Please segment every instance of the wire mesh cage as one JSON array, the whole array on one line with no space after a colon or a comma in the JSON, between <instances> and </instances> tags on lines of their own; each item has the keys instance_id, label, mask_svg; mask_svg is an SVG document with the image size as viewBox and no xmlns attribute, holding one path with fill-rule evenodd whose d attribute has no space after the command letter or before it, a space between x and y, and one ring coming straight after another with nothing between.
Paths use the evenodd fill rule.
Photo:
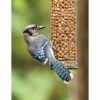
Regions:
<instances>
[{"instance_id":1,"label":"wire mesh cage","mask_svg":"<svg viewBox=\"0 0 100 100\"><path fill-rule=\"evenodd\" d=\"M51 7L52 8L51 11L51 24L52 38L52 42L54 53L57 59L64 63L69 69L76 69L77 67L77 0L52 0Z\"/></svg>"}]
</instances>

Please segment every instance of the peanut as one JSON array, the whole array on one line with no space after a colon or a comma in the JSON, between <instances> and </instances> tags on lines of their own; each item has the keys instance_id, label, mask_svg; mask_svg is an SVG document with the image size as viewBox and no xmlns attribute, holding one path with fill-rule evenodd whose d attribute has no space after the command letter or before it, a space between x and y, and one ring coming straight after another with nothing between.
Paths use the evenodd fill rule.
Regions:
<instances>
[{"instance_id":1,"label":"peanut","mask_svg":"<svg viewBox=\"0 0 100 100\"><path fill-rule=\"evenodd\" d=\"M51 19L51 25L52 35L53 47L54 53L57 58L62 61L69 60L73 61L77 61L77 0L52 0L52 4Z\"/></svg>"}]
</instances>

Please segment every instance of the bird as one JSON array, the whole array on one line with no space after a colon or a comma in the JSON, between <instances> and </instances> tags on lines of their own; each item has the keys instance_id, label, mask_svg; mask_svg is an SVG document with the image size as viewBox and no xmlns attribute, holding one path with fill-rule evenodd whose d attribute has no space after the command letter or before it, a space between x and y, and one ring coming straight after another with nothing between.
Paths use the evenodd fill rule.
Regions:
<instances>
[{"instance_id":1,"label":"bird","mask_svg":"<svg viewBox=\"0 0 100 100\"><path fill-rule=\"evenodd\" d=\"M48 65L51 70L55 70L54 71L60 78L60 79L64 81L64 83L68 84L72 79L73 78L73 74L65 67L63 63L58 60L54 55L54 54L51 43L50 42L47 37L42 34L38 33L40 32L38 31L42 29L46 27L39 25L35 24L31 24L27 26L26 26L23 31L23 34L25 42L26 42L28 51L31 56L45 65Z\"/></svg>"}]
</instances>

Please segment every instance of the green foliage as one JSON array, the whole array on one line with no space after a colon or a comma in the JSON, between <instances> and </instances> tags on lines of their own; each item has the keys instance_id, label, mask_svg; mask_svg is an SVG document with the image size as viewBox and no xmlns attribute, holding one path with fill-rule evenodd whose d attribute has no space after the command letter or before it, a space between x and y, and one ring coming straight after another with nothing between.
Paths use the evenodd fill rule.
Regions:
<instances>
[{"instance_id":1,"label":"green foliage","mask_svg":"<svg viewBox=\"0 0 100 100\"><path fill-rule=\"evenodd\" d=\"M22 32L25 26L34 23L46 26L46 28L40 32L43 34L47 36L50 40L50 33L51 35L50 28L50 0L13 0L12 3L12 100L67 100L68 96L67 87L63 82L59 80L53 72L49 70L48 66L45 66L31 58L27 51L27 48L23 37L23 33Z\"/></svg>"},{"instance_id":2,"label":"green foliage","mask_svg":"<svg viewBox=\"0 0 100 100\"><path fill-rule=\"evenodd\" d=\"M18 73L14 71L13 74L13 84L15 84L14 88L13 86L13 92L15 96L17 94L19 99L20 97L21 99L22 100L48 100L49 96L49 94L50 96L53 90L53 82L49 74L48 76L47 73L43 73L39 74L38 75L39 71L38 69L37 71L35 71L27 73L26 74L24 77L21 77L21 75L18 75Z\"/></svg>"},{"instance_id":3,"label":"green foliage","mask_svg":"<svg viewBox=\"0 0 100 100\"><path fill-rule=\"evenodd\" d=\"M57 81L59 80L55 78L55 74L54 76L53 73L50 72L50 69L49 71L43 70L42 71L39 69L35 69L30 71L25 72L21 72L17 70L13 70L12 84L13 86L12 90L13 96L13 100L66 100L68 97L68 93L66 91L67 88L66 87L63 83L64 82L60 83L60 81Z\"/></svg>"}]
</instances>

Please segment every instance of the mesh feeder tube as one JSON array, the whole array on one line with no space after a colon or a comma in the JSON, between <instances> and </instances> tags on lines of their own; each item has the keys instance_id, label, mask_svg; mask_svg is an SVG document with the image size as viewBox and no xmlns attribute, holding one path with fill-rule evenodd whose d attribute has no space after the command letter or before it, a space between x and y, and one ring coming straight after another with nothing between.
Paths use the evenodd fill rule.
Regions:
<instances>
[{"instance_id":1,"label":"mesh feeder tube","mask_svg":"<svg viewBox=\"0 0 100 100\"><path fill-rule=\"evenodd\" d=\"M52 5L51 8L51 24L52 38L52 42L54 53L57 59L63 62L64 62L65 65L68 66L69 69L76 69L77 67L77 0L52 0L51 5Z\"/></svg>"}]
</instances>

